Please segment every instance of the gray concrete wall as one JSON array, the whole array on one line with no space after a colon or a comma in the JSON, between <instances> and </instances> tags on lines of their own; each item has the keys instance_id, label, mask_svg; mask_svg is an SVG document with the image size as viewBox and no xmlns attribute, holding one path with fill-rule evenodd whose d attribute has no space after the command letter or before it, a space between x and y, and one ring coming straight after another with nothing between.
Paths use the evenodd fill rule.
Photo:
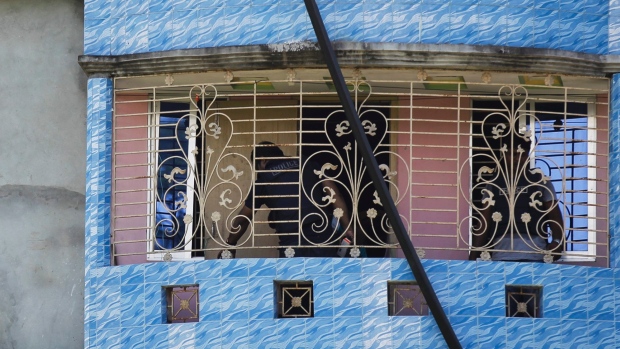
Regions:
<instances>
[{"instance_id":1,"label":"gray concrete wall","mask_svg":"<svg viewBox=\"0 0 620 349\"><path fill-rule=\"evenodd\" d=\"M83 1L67 0L2 0L0 4L0 117L0 235L0 286L0 348L83 348L84 203L85 165L86 78L76 61L83 48Z\"/></svg>"}]
</instances>

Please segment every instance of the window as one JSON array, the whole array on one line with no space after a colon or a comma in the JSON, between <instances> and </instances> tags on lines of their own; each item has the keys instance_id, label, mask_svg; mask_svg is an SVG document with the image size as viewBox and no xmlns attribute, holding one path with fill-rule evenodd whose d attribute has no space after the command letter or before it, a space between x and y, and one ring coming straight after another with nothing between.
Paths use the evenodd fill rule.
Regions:
<instances>
[{"instance_id":1,"label":"window","mask_svg":"<svg viewBox=\"0 0 620 349\"><path fill-rule=\"evenodd\" d=\"M247 232L235 247L226 244L231 224L252 188L258 172L249 157L256 144L265 140L278 144L286 157L303 163L312 158L320 165L313 177L329 178L337 184L352 217L356 238L351 256L383 257L398 247L368 175L333 87L325 81L323 71L310 69L292 81L280 70L262 72L259 79L250 73L241 73L228 83L217 72L179 75L170 86L160 76L115 79L113 183L112 252L116 263L137 263L153 260L216 258L220 251L235 249L238 257L279 257L279 234L274 233L274 215L268 207L254 207L255 213ZM428 72L433 81L420 81L415 71L369 69L347 81L363 126L400 215L417 250L427 259L467 259L471 248L471 236L484 186L476 185L478 177L488 178L482 167L494 165L488 156L500 146L489 137L497 123L486 116L504 114L516 122L516 134L529 130L537 143L530 153L532 168L539 168L552 183L564 218L566 252L560 256L566 261L587 261L603 267L609 262L607 249L608 79L568 76L557 85L523 85L514 73L493 73L493 83L481 82L481 72ZM342 226L334 223L335 210L322 201L329 194L324 191L314 202L323 211L313 220L315 232L327 232L330 241L339 241ZM288 196L300 200L311 197L301 183L290 183L300 190ZM288 223L299 224L302 218L292 216ZM533 252L545 255L543 247ZM487 246L487 253L498 251Z\"/></svg>"},{"instance_id":2,"label":"window","mask_svg":"<svg viewBox=\"0 0 620 349\"><path fill-rule=\"evenodd\" d=\"M606 133L597 132L594 103L571 101L556 102L546 101L529 101L525 99L514 99L501 101L473 100L474 109L472 127L472 154L471 158L473 193L473 226L480 218L478 209L484 206L483 202L485 185L480 185L499 175L495 170L504 168L500 147L505 143L509 145L511 136L515 139L531 136L531 146L529 168L532 171L540 170L543 176L551 181L562 217L565 240L563 244L565 250L563 260L591 261L596 253L597 223L600 219L588 217L597 217L597 142L597 137L606 138ZM505 232L517 236L523 236L524 232L518 230L519 224L514 224L515 231ZM544 230L537 233L543 236L548 235L548 241L552 239L548 225ZM509 125L515 123L514 129ZM512 218L518 221L519 217Z\"/></svg>"}]
</instances>

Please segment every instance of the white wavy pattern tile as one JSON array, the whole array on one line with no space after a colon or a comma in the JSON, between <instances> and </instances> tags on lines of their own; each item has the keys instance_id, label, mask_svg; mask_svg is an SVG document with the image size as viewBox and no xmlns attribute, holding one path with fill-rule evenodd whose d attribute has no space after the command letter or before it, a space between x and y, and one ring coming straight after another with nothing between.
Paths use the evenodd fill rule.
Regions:
<instances>
[{"instance_id":1,"label":"white wavy pattern tile","mask_svg":"<svg viewBox=\"0 0 620 349\"><path fill-rule=\"evenodd\" d=\"M194 270L195 266L193 263L170 263L170 267L168 268L169 278L169 283L172 285L180 285L195 284Z\"/></svg>"},{"instance_id":2,"label":"white wavy pattern tile","mask_svg":"<svg viewBox=\"0 0 620 349\"><path fill-rule=\"evenodd\" d=\"M220 349L222 344L221 329L221 325L219 321L202 322L196 323L194 338L195 338L195 345L196 349Z\"/></svg>"},{"instance_id":3,"label":"white wavy pattern tile","mask_svg":"<svg viewBox=\"0 0 620 349\"><path fill-rule=\"evenodd\" d=\"M333 29L329 34L331 40L360 41L364 38L364 25L363 2L336 2L334 6L334 18Z\"/></svg>"},{"instance_id":4,"label":"white wavy pattern tile","mask_svg":"<svg viewBox=\"0 0 620 349\"><path fill-rule=\"evenodd\" d=\"M192 48L196 48L197 34L197 11L185 10L187 11L173 11L173 31L172 35L173 39L173 49Z\"/></svg>"},{"instance_id":5,"label":"white wavy pattern tile","mask_svg":"<svg viewBox=\"0 0 620 349\"><path fill-rule=\"evenodd\" d=\"M506 38L505 45L510 46L522 47L526 46L527 47L532 46L534 39L532 34L533 30L533 16L535 12L532 8L507 8L506 23Z\"/></svg>"},{"instance_id":6,"label":"white wavy pattern tile","mask_svg":"<svg viewBox=\"0 0 620 349\"><path fill-rule=\"evenodd\" d=\"M617 348L615 341L615 329L614 322L610 321L589 321L588 324L589 339L589 343L588 343L591 348L602 349L610 349Z\"/></svg>"},{"instance_id":7,"label":"white wavy pattern tile","mask_svg":"<svg viewBox=\"0 0 620 349\"><path fill-rule=\"evenodd\" d=\"M450 40L450 30L446 30L450 27L449 18L450 20L449 10L450 8L449 3L440 4L422 5L420 8L422 14L421 21L420 37L422 43L448 43Z\"/></svg>"},{"instance_id":8,"label":"white wavy pattern tile","mask_svg":"<svg viewBox=\"0 0 620 349\"><path fill-rule=\"evenodd\" d=\"M130 15L126 19L125 35L126 39L126 53L139 53L148 51L148 15L144 14Z\"/></svg>"},{"instance_id":9,"label":"white wavy pattern tile","mask_svg":"<svg viewBox=\"0 0 620 349\"><path fill-rule=\"evenodd\" d=\"M534 325L532 318L511 318L506 320L507 339L506 344L506 349L516 349L535 348Z\"/></svg>"},{"instance_id":10,"label":"white wavy pattern tile","mask_svg":"<svg viewBox=\"0 0 620 349\"><path fill-rule=\"evenodd\" d=\"M388 279L385 275L377 274L372 274L368 275L365 275L362 280L362 308L364 316L378 316L387 314L388 304L387 297L388 299L387 288Z\"/></svg>"},{"instance_id":11,"label":"white wavy pattern tile","mask_svg":"<svg viewBox=\"0 0 620 349\"><path fill-rule=\"evenodd\" d=\"M304 260L301 258L287 258L283 259L278 259L276 263L276 277L280 280L303 280L305 276L304 265Z\"/></svg>"},{"instance_id":12,"label":"white wavy pattern tile","mask_svg":"<svg viewBox=\"0 0 620 349\"><path fill-rule=\"evenodd\" d=\"M273 293L274 285L273 278L265 277L259 277L255 278L253 277L249 279L249 316L250 320L273 318L274 314L274 300Z\"/></svg>"},{"instance_id":13,"label":"white wavy pattern tile","mask_svg":"<svg viewBox=\"0 0 620 349\"><path fill-rule=\"evenodd\" d=\"M359 275L351 274L343 274L334 278L334 317L358 316L362 316L362 299L361 282Z\"/></svg>"},{"instance_id":14,"label":"white wavy pattern tile","mask_svg":"<svg viewBox=\"0 0 620 349\"><path fill-rule=\"evenodd\" d=\"M145 348L144 345L144 332L143 328L137 327L132 328L128 328L123 331L121 335L120 347L124 349L141 349Z\"/></svg>"},{"instance_id":15,"label":"white wavy pattern tile","mask_svg":"<svg viewBox=\"0 0 620 349\"><path fill-rule=\"evenodd\" d=\"M125 11L125 15L130 15L146 13L149 11L149 1L141 0L114 0L117 1L122 2L124 3ZM155 12L157 11L152 11Z\"/></svg>"},{"instance_id":16,"label":"white wavy pattern tile","mask_svg":"<svg viewBox=\"0 0 620 349\"><path fill-rule=\"evenodd\" d=\"M476 315L478 310L477 307L477 302L478 292L476 286L476 282L475 275L467 274L458 274L450 274L450 285L451 289L450 296L451 296L453 305L450 306L450 315Z\"/></svg>"},{"instance_id":17,"label":"white wavy pattern tile","mask_svg":"<svg viewBox=\"0 0 620 349\"><path fill-rule=\"evenodd\" d=\"M251 43L253 39L253 34L250 29L252 17L250 7L225 7L225 20L224 27L220 30L221 41L218 42L218 45L225 46L242 45L246 45Z\"/></svg>"},{"instance_id":18,"label":"white wavy pattern tile","mask_svg":"<svg viewBox=\"0 0 620 349\"><path fill-rule=\"evenodd\" d=\"M613 279L601 278L588 278L588 301L587 308L588 320L595 320L614 321L614 286Z\"/></svg>"},{"instance_id":19,"label":"white wavy pattern tile","mask_svg":"<svg viewBox=\"0 0 620 349\"><path fill-rule=\"evenodd\" d=\"M371 316L365 316L363 326L362 324L363 332L363 347L366 349L377 349L392 348L392 331L390 319L386 316L379 317Z\"/></svg>"},{"instance_id":20,"label":"white wavy pattern tile","mask_svg":"<svg viewBox=\"0 0 620 349\"><path fill-rule=\"evenodd\" d=\"M450 43L457 44L475 44L478 39L478 19L477 6L457 6L453 5L451 8L450 19Z\"/></svg>"},{"instance_id":21,"label":"white wavy pattern tile","mask_svg":"<svg viewBox=\"0 0 620 349\"><path fill-rule=\"evenodd\" d=\"M279 343L278 336L277 328L275 319L271 319L269 320L258 320L250 322L249 327L249 334L250 348L255 349L262 349L277 348Z\"/></svg>"},{"instance_id":22,"label":"white wavy pattern tile","mask_svg":"<svg viewBox=\"0 0 620 349\"><path fill-rule=\"evenodd\" d=\"M278 6L274 4L267 6L253 6L252 11L251 30L254 36L253 41L254 44L265 44L276 43L278 40L278 32L280 28L280 25L278 13Z\"/></svg>"},{"instance_id":23,"label":"white wavy pattern tile","mask_svg":"<svg viewBox=\"0 0 620 349\"><path fill-rule=\"evenodd\" d=\"M98 289L94 300L97 305L96 316L97 330L103 329L118 328L120 325L120 286L116 287L107 287Z\"/></svg>"},{"instance_id":24,"label":"white wavy pattern tile","mask_svg":"<svg viewBox=\"0 0 620 349\"><path fill-rule=\"evenodd\" d=\"M249 315L248 311L249 307L249 299L247 279L243 280L235 278L233 279L228 279L224 278L222 281L220 286L222 291L226 295L221 301L222 318L224 321L229 320L244 320L247 322Z\"/></svg>"},{"instance_id":25,"label":"white wavy pattern tile","mask_svg":"<svg viewBox=\"0 0 620 349\"><path fill-rule=\"evenodd\" d=\"M249 348L248 324L246 319L246 321L225 321L222 323L222 327L221 331L222 335L222 349L245 349Z\"/></svg>"},{"instance_id":26,"label":"white wavy pattern tile","mask_svg":"<svg viewBox=\"0 0 620 349\"><path fill-rule=\"evenodd\" d=\"M221 320L221 304L224 294L220 284L220 279L215 280L211 279L209 280L199 280L199 289L200 305L199 309L200 315L200 321L214 321L219 323Z\"/></svg>"},{"instance_id":27,"label":"white wavy pattern tile","mask_svg":"<svg viewBox=\"0 0 620 349\"><path fill-rule=\"evenodd\" d=\"M306 338L305 319L288 319L285 321L280 321L276 323L278 338L279 345L285 348L297 349L298 348L305 348Z\"/></svg>"},{"instance_id":28,"label":"white wavy pattern tile","mask_svg":"<svg viewBox=\"0 0 620 349\"><path fill-rule=\"evenodd\" d=\"M144 285L132 285L130 286L121 286L120 312L121 326L124 327L144 326Z\"/></svg>"},{"instance_id":29,"label":"white wavy pattern tile","mask_svg":"<svg viewBox=\"0 0 620 349\"><path fill-rule=\"evenodd\" d=\"M582 45L581 39L581 35L583 31L583 27L581 21L581 15L573 12L560 12L559 14L560 18L558 31L556 37L559 49L569 50L573 49L579 51Z\"/></svg>"},{"instance_id":30,"label":"white wavy pattern tile","mask_svg":"<svg viewBox=\"0 0 620 349\"><path fill-rule=\"evenodd\" d=\"M420 40L420 29L421 21L420 23L421 14L419 8L421 4L406 4L394 3L393 7L394 11L393 18L393 36L392 41L399 43L418 43Z\"/></svg>"},{"instance_id":31,"label":"white wavy pattern tile","mask_svg":"<svg viewBox=\"0 0 620 349\"><path fill-rule=\"evenodd\" d=\"M302 3L293 3L286 5L282 2L277 9L279 9L278 18L279 23L278 30L278 42L284 43L287 42L291 42L309 39L309 32L313 32L310 23L309 17L305 8ZM324 20L327 27L327 20L325 17ZM327 14L323 14L324 17Z\"/></svg>"},{"instance_id":32,"label":"white wavy pattern tile","mask_svg":"<svg viewBox=\"0 0 620 349\"><path fill-rule=\"evenodd\" d=\"M156 324L158 325L146 326L144 338L145 346L147 348L167 348L168 344L168 338L169 324Z\"/></svg>"},{"instance_id":33,"label":"white wavy pattern tile","mask_svg":"<svg viewBox=\"0 0 620 349\"><path fill-rule=\"evenodd\" d=\"M480 317L478 320L478 341L486 347L484 348L504 348L506 340L506 334L505 318L499 317L487 317L489 318Z\"/></svg>"},{"instance_id":34,"label":"white wavy pattern tile","mask_svg":"<svg viewBox=\"0 0 620 349\"><path fill-rule=\"evenodd\" d=\"M385 2L371 3L365 2L363 6L364 14L364 36L361 41L370 42L388 42L392 40L393 36L393 22L394 24L392 4L391 2Z\"/></svg>"},{"instance_id":35,"label":"white wavy pattern tile","mask_svg":"<svg viewBox=\"0 0 620 349\"><path fill-rule=\"evenodd\" d=\"M562 331L561 329L562 337L562 348L591 348L588 344L589 341L587 329L587 322L576 320L561 320Z\"/></svg>"},{"instance_id":36,"label":"white wavy pattern tile","mask_svg":"<svg viewBox=\"0 0 620 349\"><path fill-rule=\"evenodd\" d=\"M362 322L360 317L352 317L348 318L342 317L336 317L334 320L334 334L333 349L359 349L363 348Z\"/></svg>"},{"instance_id":37,"label":"white wavy pattern tile","mask_svg":"<svg viewBox=\"0 0 620 349\"><path fill-rule=\"evenodd\" d=\"M255 278L260 277L270 277L275 278L276 274L276 259L268 259L257 258L253 259L248 259L247 265L248 267L249 275Z\"/></svg>"},{"instance_id":38,"label":"white wavy pattern tile","mask_svg":"<svg viewBox=\"0 0 620 349\"><path fill-rule=\"evenodd\" d=\"M181 324L176 324L170 327L168 341L170 349L190 349L194 348L195 342L195 323L183 323Z\"/></svg>"},{"instance_id":39,"label":"white wavy pattern tile","mask_svg":"<svg viewBox=\"0 0 620 349\"><path fill-rule=\"evenodd\" d=\"M333 277L330 275L321 275L313 278L314 302L315 318L323 317L333 317L334 299Z\"/></svg>"},{"instance_id":40,"label":"white wavy pattern tile","mask_svg":"<svg viewBox=\"0 0 620 349\"><path fill-rule=\"evenodd\" d=\"M147 284L145 286L144 309L145 325L154 325L163 323L163 317L164 313L163 308L162 292L161 285L157 284Z\"/></svg>"},{"instance_id":41,"label":"white wavy pattern tile","mask_svg":"<svg viewBox=\"0 0 620 349\"><path fill-rule=\"evenodd\" d=\"M504 279L495 277L495 275L491 276L484 275L486 276L479 275L477 291L478 293L476 302L478 309L477 316L501 316L505 314L505 284Z\"/></svg>"},{"instance_id":42,"label":"white wavy pattern tile","mask_svg":"<svg viewBox=\"0 0 620 349\"><path fill-rule=\"evenodd\" d=\"M477 319L476 317L464 316L450 316L449 320L454 330L455 334L459 340L463 348L478 348L477 331L478 333Z\"/></svg>"},{"instance_id":43,"label":"white wavy pattern tile","mask_svg":"<svg viewBox=\"0 0 620 349\"><path fill-rule=\"evenodd\" d=\"M610 22L608 30L608 39L609 41L608 54L620 54L620 16L612 18L616 20L612 23Z\"/></svg>"},{"instance_id":44,"label":"white wavy pattern tile","mask_svg":"<svg viewBox=\"0 0 620 349\"><path fill-rule=\"evenodd\" d=\"M333 328L333 322L332 318L313 318L306 320L307 347L310 348L325 349L329 349L333 348L332 344L334 339Z\"/></svg>"},{"instance_id":45,"label":"white wavy pattern tile","mask_svg":"<svg viewBox=\"0 0 620 349\"><path fill-rule=\"evenodd\" d=\"M563 277L561 281L562 290L561 295L562 295L561 306L561 316L565 319L587 319L587 287L584 287L583 280L579 278L575 278L569 277L570 278Z\"/></svg>"},{"instance_id":46,"label":"white wavy pattern tile","mask_svg":"<svg viewBox=\"0 0 620 349\"><path fill-rule=\"evenodd\" d=\"M110 0L84 0L84 19L101 18L106 18L110 16L112 6L110 6Z\"/></svg>"},{"instance_id":47,"label":"white wavy pattern tile","mask_svg":"<svg viewBox=\"0 0 620 349\"><path fill-rule=\"evenodd\" d=\"M478 43L482 45L503 45L505 41L505 35L506 17L501 7L493 6L486 6L480 5L478 8L478 21L479 25L478 30Z\"/></svg>"},{"instance_id":48,"label":"white wavy pattern tile","mask_svg":"<svg viewBox=\"0 0 620 349\"><path fill-rule=\"evenodd\" d=\"M249 277L249 272L248 263L246 259L231 259L222 261L222 277L239 278L245 278Z\"/></svg>"},{"instance_id":49,"label":"white wavy pattern tile","mask_svg":"<svg viewBox=\"0 0 620 349\"><path fill-rule=\"evenodd\" d=\"M86 19L84 22L84 53L88 55L110 55L110 18L105 19Z\"/></svg>"},{"instance_id":50,"label":"white wavy pattern tile","mask_svg":"<svg viewBox=\"0 0 620 349\"><path fill-rule=\"evenodd\" d=\"M149 13L148 34L148 39L149 51L153 52L158 51L164 51L172 49L173 45L173 22L172 11L167 11L165 12L153 12Z\"/></svg>"}]
</instances>

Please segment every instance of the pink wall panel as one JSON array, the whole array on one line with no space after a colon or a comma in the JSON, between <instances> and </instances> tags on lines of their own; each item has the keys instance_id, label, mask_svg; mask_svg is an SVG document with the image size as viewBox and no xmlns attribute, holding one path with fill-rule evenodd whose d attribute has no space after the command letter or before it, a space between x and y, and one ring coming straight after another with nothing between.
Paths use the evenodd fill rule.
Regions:
<instances>
[{"instance_id":1,"label":"pink wall panel","mask_svg":"<svg viewBox=\"0 0 620 349\"><path fill-rule=\"evenodd\" d=\"M457 174L461 164L468 156L469 139L467 135L469 115L460 114L461 123L455 122L460 119L457 110L451 109L458 106L458 98L443 98L441 99L422 99L414 100L414 109L401 108L399 118L408 120L413 117L411 147L399 147L399 154L410 161L409 175L412 185L407 194L407 199L399 203L398 210L409 220L413 243L416 248L425 250L425 258L458 259L465 259L469 256L466 251L444 251L465 246L457 235L456 224L460 217L466 217L469 211L466 205L457 206L457 196L460 195L457 185ZM399 123L401 133L398 137L398 144L410 144L409 123ZM404 176L399 176L399 187L404 188L408 179ZM461 98L460 105L469 105L469 99ZM464 174L465 184L469 183L469 173ZM401 100L401 106L408 106L409 100ZM406 169L398 168L399 174L405 173Z\"/></svg>"},{"instance_id":2,"label":"pink wall panel","mask_svg":"<svg viewBox=\"0 0 620 349\"><path fill-rule=\"evenodd\" d=\"M147 99L145 95L122 96L116 96L115 103L115 115L122 115L114 118L114 156L113 161L114 171L113 192L141 188L148 189L148 103L143 101ZM120 265L124 264L141 263L147 261L144 253L147 249L146 239L148 222L145 217L148 212L148 190L116 193L113 198L113 210L114 218L113 223L115 247L114 253L118 254L142 252L142 255L130 256L117 256L115 263ZM140 101L131 103L125 102Z\"/></svg>"}]
</instances>

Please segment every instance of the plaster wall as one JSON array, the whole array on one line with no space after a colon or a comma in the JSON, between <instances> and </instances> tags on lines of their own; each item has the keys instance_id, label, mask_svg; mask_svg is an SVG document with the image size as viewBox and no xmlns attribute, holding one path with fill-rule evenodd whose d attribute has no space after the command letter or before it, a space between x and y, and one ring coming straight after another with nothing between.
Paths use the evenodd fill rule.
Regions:
<instances>
[{"instance_id":1,"label":"plaster wall","mask_svg":"<svg viewBox=\"0 0 620 349\"><path fill-rule=\"evenodd\" d=\"M85 138L85 112L86 78L77 63L77 56L82 53L83 23L83 2L74 0L37 1L33 0L8 0L0 2L0 92L0 158L2 162L0 169L0 274L0 348L80 348L83 344L83 285Z\"/></svg>"}]
</instances>

